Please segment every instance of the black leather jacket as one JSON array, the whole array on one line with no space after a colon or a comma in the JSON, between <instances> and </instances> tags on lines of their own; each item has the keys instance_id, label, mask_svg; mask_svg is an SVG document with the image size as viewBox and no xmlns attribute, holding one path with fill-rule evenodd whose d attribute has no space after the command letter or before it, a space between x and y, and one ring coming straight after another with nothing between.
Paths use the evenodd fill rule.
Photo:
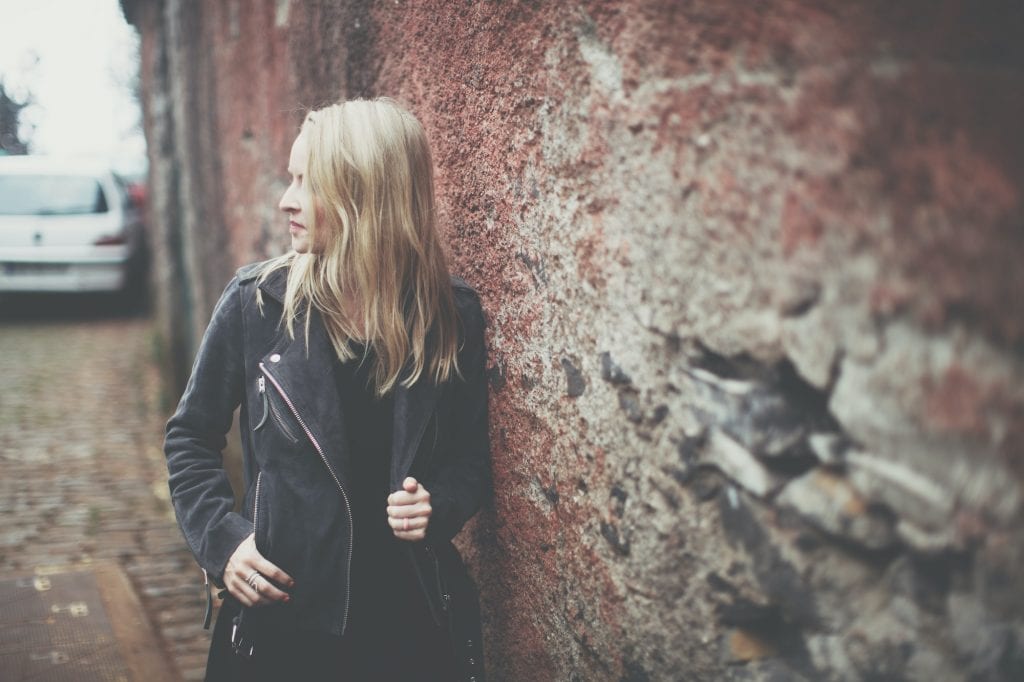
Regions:
<instances>
[{"instance_id":1,"label":"black leather jacket","mask_svg":"<svg viewBox=\"0 0 1024 682\"><path fill-rule=\"evenodd\" d=\"M348 498L349 454L339 398L331 376L334 353L321 317L313 312L307 349L303 320L297 320L295 340L289 339L280 321L287 272L280 268L261 284L263 311L255 303L257 264L241 268L221 296L197 354L190 379L176 411L168 423L165 447L172 501L183 533L201 568L220 582L229 556L254 531L258 550L296 580L289 603L249 609L252 619L272 618L278 623L342 635L347 625L353 529ZM491 492L483 315L477 295L464 281L453 277L453 291L462 331L459 364L463 377L438 386L428 379L395 389L390 488L397 491L406 475L415 476L431 494L432 511L426 541L407 543L408 555L437 623L448 627L467 679L484 680L477 595L451 540ZM222 466L222 452L235 408L240 406L245 492L240 512L233 511L234 495Z\"/></svg>"}]
</instances>

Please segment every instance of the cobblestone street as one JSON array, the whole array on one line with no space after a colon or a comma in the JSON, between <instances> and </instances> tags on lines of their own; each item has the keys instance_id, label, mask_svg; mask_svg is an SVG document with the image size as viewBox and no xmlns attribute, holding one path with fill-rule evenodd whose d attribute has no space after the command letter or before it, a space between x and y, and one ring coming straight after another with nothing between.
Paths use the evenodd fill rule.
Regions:
<instances>
[{"instance_id":1,"label":"cobblestone street","mask_svg":"<svg viewBox=\"0 0 1024 682\"><path fill-rule=\"evenodd\" d=\"M161 399L151 324L147 318L119 315L107 304L85 299L38 299L58 308L47 313L33 312L0 300L0 366L4 387L0 395L0 512L5 520L0 536L0 568L5 576L31 575L67 569L87 569L102 562L115 562L127 574L153 626L176 665L182 680L202 679L209 634L200 627L205 605L201 574L185 545L170 510L161 444L165 411Z\"/></svg>"}]
</instances>

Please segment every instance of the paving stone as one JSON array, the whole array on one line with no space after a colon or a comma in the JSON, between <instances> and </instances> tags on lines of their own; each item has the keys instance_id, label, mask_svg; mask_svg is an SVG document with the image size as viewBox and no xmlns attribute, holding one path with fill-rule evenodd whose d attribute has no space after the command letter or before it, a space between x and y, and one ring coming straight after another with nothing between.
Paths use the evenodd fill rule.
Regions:
<instances>
[{"instance_id":1,"label":"paving stone","mask_svg":"<svg viewBox=\"0 0 1024 682\"><path fill-rule=\"evenodd\" d=\"M205 605L202 578L159 491L166 490L166 471L160 448L166 416L162 411L158 374L152 358L152 328L149 320L101 314L93 319L59 312L51 319L14 319L0 314L0 346L9 352L0 355L0 367L6 382L0 419L0 510L6 522L0 538L0 570L7 574L39 573L69 567L86 568L95 561L113 560L126 571L159 638L176 663L179 678L187 680L203 679L209 635L201 626Z\"/></svg>"}]
</instances>

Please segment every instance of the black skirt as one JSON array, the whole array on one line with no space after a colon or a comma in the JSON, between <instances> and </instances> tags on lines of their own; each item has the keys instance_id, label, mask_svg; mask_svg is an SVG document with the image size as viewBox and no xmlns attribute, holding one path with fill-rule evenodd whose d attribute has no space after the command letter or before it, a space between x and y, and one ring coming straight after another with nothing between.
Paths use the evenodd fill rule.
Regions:
<instances>
[{"instance_id":1,"label":"black skirt","mask_svg":"<svg viewBox=\"0 0 1024 682\"><path fill-rule=\"evenodd\" d=\"M208 682L337 681L389 680L447 682L458 679L452 647L447 631L433 622L424 598L415 584L415 576L409 581L402 581L396 585L393 604L373 604L358 597L368 592L353 589L349 626L343 637L321 632L269 628L255 635L254 652L250 658L235 654L230 643L232 619L241 610L238 602L229 595L224 601L215 624L205 677Z\"/></svg>"}]
</instances>

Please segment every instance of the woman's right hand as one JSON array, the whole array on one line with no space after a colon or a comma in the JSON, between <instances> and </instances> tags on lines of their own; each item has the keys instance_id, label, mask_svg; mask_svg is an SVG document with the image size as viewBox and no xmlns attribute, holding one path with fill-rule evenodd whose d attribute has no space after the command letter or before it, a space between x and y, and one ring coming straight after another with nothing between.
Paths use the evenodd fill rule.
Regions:
<instances>
[{"instance_id":1,"label":"woman's right hand","mask_svg":"<svg viewBox=\"0 0 1024 682\"><path fill-rule=\"evenodd\" d=\"M236 549L227 562L224 573L224 583L230 594L246 607L267 605L276 602L289 602L290 596L286 593L277 586L294 587L294 580L282 570L262 556L256 547L254 534L250 534Z\"/></svg>"}]
</instances>

